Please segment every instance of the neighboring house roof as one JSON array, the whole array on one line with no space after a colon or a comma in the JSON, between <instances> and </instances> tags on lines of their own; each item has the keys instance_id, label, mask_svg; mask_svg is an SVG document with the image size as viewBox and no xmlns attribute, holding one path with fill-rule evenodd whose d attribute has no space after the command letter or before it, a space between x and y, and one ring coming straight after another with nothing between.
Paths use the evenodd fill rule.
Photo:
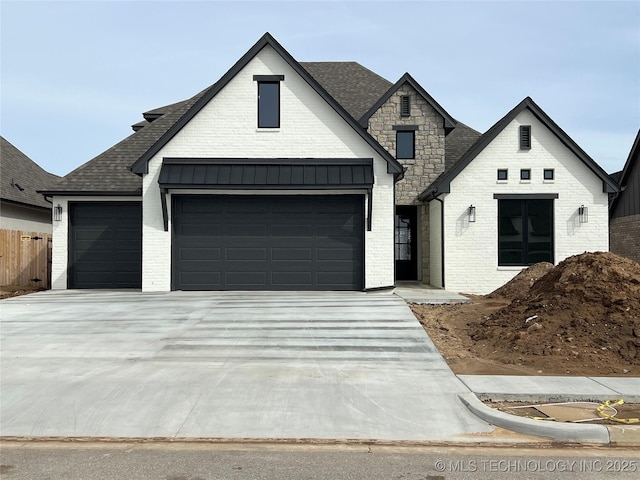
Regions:
<instances>
[{"instance_id":1,"label":"neighboring house roof","mask_svg":"<svg viewBox=\"0 0 640 480\"><path fill-rule=\"evenodd\" d=\"M442 174L424 191L417 197L422 201L429 200L443 193L450 193L450 185L452 180L465 169L467 165L491 143L495 138L518 114L527 109L542 123L575 155L596 175L603 181L603 192L617 192L619 188L615 181L568 136L534 101L529 97L527 97L495 124L472 145L460 160Z\"/></svg>"},{"instance_id":2,"label":"neighboring house roof","mask_svg":"<svg viewBox=\"0 0 640 480\"><path fill-rule=\"evenodd\" d=\"M364 128L368 128L368 120L393 94L405 84L407 83L417 91L419 95L421 95L426 102L444 118L445 135L449 133L456 125L456 121L441 107L409 73L405 73L394 85L390 87L384 95L378 99L360 119L360 123Z\"/></svg>"},{"instance_id":3,"label":"neighboring house roof","mask_svg":"<svg viewBox=\"0 0 640 480\"><path fill-rule=\"evenodd\" d=\"M640 167L638 160L640 156L640 129L639 129L622 172L613 173L611 176L619 184L622 189L619 195L615 197L611 203L610 212L610 216L617 216L637 213L640 209L638 206L638 193L640 193L640 187L639 180L640 174L638 170ZM620 211L616 211L621 198L628 195L635 196L635 202L628 202L626 208L627 212L624 212L625 208Z\"/></svg>"},{"instance_id":4,"label":"neighboring house roof","mask_svg":"<svg viewBox=\"0 0 640 480\"><path fill-rule=\"evenodd\" d=\"M369 108L385 94L392 85L388 80L355 62L301 62L300 64L355 120L359 119L367 112Z\"/></svg>"},{"instance_id":5,"label":"neighboring house roof","mask_svg":"<svg viewBox=\"0 0 640 480\"><path fill-rule=\"evenodd\" d=\"M134 163L131 169L134 173L145 174L148 170L148 163L159 150L165 145L212 99L267 45L274 49L289 65L299 75L354 129L387 163L387 172L400 177L403 173L403 166L379 144L369 133L362 129L354 118L332 97L270 34L266 33L221 79L205 91L203 95ZM146 127L139 132L142 132L150 127Z\"/></svg>"},{"instance_id":6,"label":"neighboring house roof","mask_svg":"<svg viewBox=\"0 0 640 480\"><path fill-rule=\"evenodd\" d=\"M37 193L38 189L48 188L61 178L53 174L48 173L3 137L0 137L0 197L3 201L7 201L40 208L51 209L51 204L45 200L41 194Z\"/></svg>"}]
</instances>

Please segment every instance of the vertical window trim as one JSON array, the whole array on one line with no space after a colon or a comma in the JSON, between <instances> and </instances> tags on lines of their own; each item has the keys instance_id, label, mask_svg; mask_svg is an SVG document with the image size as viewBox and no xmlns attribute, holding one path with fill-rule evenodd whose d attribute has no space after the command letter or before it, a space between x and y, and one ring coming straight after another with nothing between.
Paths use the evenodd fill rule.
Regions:
<instances>
[{"instance_id":1,"label":"vertical window trim","mask_svg":"<svg viewBox=\"0 0 640 480\"><path fill-rule=\"evenodd\" d=\"M521 125L519 129L519 144L520 150L531 150L531 125Z\"/></svg>"},{"instance_id":2,"label":"vertical window trim","mask_svg":"<svg viewBox=\"0 0 640 480\"><path fill-rule=\"evenodd\" d=\"M257 98L257 127L260 129L267 129L280 128L281 120L281 113L280 108L281 102L280 81L276 80L258 80L257 85L258 85ZM277 85L277 121L275 125L261 125L261 109L260 92L261 86L266 84L272 85L275 84Z\"/></svg>"},{"instance_id":3,"label":"vertical window trim","mask_svg":"<svg viewBox=\"0 0 640 480\"><path fill-rule=\"evenodd\" d=\"M403 117L410 117L411 115L411 98L409 95L405 95L400 97L400 116Z\"/></svg>"},{"instance_id":4,"label":"vertical window trim","mask_svg":"<svg viewBox=\"0 0 640 480\"><path fill-rule=\"evenodd\" d=\"M404 130L398 129L396 132L396 159L405 159L403 160L415 159L415 130ZM401 133L411 134L412 144L412 155L410 156L404 157L400 157L398 153L398 138Z\"/></svg>"}]
</instances>

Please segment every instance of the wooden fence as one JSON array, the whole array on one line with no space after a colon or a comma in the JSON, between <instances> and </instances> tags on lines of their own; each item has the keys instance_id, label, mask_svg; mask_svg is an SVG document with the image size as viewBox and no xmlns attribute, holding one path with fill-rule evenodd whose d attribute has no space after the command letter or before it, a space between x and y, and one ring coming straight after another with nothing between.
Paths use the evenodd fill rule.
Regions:
<instances>
[{"instance_id":1,"label":"wooden fence","mask_svg":"<svg viewBox=\"0 0 640 480\"><path fill-rule=\"evenodd\" d=\"M51 284L51 271L52 245L51 234L47 233L6 230L0 230L0 286L18 286L41 287L49 290Z\"/></svg>"}]
</instances>

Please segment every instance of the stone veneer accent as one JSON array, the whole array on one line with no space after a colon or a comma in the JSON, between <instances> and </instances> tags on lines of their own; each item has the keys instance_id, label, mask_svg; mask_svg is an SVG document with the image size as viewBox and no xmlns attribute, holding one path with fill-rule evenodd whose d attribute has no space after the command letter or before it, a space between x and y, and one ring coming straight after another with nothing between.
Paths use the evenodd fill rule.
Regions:
<instances>
[{"instance_id":1,"label":"stone veneer accent","mask_svg":"<svg viewBox=\"0 0 640 480\"><path fill-rule=\"evenodd\" d=\"M369 119L368 132L390 153L396 157L396 131L392 127L404 125L415 125L419 127L415 132L415 159L397 159L406 169L404 178L395 184L395 200L397 205L418 205L418 248L419 254L418 275L423 283L430 283L430 251L429 208L417 200L417 196L423 191L445 170L445 143L444 118L415 91L409 84L405 84L396 91ZM400 115L400 98L407 95L411 97L411 115L405 118Z\"/></svg>"},{"instance_id":2,"label":"stone veneer accent","mask_svg":"<svg viewBox=\"0 0 640 480\"><path fill-rule=\"evenodd\" d=\"M368 131L385 149L395 157L396 153L396 132L392 126L411 125L417 125L418 129L415 133L415 159L397 159L406 169L404 178L396 184L395 200L397 205L420 205L417 196L425 189L443 172L445 164L445 145L444 120L410 85L405 84L396 91L369 119ZM408 94L411 98L411 117L400 117L400 98Z\"/></svg>"},{"instance_id":3,"label":"stone veneer accent","mask_svg":"<svg viewBox=\"0 0 640 480\"><path fill-rule=\"evenodd\" d=\"M610 252L623 256L640 263L640 242L637 240L640 239L640 214L614 218L610 220Z\"/></svg>"}]
</instances>

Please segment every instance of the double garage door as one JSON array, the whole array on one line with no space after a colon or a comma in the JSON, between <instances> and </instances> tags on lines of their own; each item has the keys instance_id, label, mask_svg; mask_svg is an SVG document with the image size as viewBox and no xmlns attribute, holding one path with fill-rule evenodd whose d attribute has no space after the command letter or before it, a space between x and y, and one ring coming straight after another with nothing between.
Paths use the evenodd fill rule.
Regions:
<instances>
[{"instance_id":1,"label":"double garage door","mask_svg":"<svg viewBox=\"0 0 640 480\"><path fill-rule=\"evenodd\" d=\"M313 195L265 196L186 195L173 197L172 214L172 289L177 290L362 290L364 285L364 207L362 195Z\"/></svg>"}]
</instances>

